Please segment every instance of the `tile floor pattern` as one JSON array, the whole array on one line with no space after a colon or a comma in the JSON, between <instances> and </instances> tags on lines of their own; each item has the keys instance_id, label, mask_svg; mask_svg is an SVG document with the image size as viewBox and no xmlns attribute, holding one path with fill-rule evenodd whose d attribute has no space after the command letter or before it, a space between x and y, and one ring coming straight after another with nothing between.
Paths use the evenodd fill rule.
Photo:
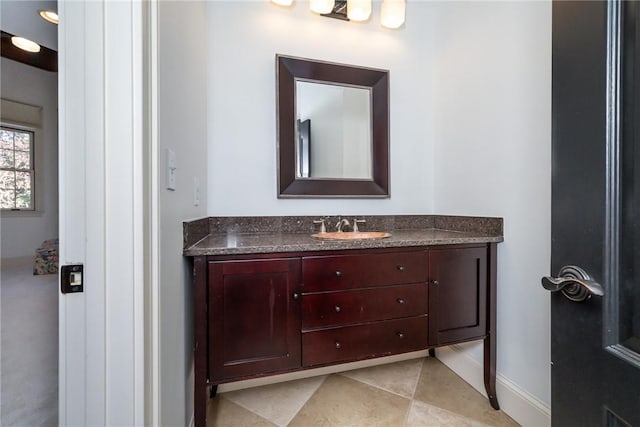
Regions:
<instances>
[{"instance_id":1,"label":"tile floor pattern","mask_svg":"<svg viewBox=\"0 0 640 427\"><path fill-rule=\"evenodd\" d=\"M468 427L484 427L488 426L505 427L519 425L501 411L496 411L491 408L488 400L435 358L424 358L383 365L340 373L219 394L215 399L209 401L207 418L209 427L285 427L361 427L436 427L445 426Z\"/></svg>"}]
</instances>

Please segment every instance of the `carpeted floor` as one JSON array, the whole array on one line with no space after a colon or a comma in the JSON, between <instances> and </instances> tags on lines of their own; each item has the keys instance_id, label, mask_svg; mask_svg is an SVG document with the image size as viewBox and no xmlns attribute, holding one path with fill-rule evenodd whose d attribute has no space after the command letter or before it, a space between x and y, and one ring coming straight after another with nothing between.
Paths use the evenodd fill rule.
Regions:
<instances>
[{"instance_id":1,"label":"carpeted floor","mask_svg":"<svg viewBox=\"0 0 640 427\"><path fill-rule=\"evenodd\" d=\"M32 276L33 265L25 265L21 267L4 268L0 273L0 333L1 337L0 384L0 426L56 426L58 419L58 305L57 274Z\"/></svg>"}]
</instances>

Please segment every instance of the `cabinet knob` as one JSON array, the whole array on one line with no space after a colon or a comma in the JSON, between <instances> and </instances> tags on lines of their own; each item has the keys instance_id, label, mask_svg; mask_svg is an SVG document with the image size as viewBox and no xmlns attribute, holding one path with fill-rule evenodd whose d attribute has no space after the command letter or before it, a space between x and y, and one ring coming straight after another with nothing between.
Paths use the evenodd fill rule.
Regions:
<instances>
[{"instance_id":1,"label":"cabinet knob","mask_svg":"<svg viewBox=\"0 0 640 427\"><path fill-rule=\"evenodd\" d=\"M335 347L336 349L340 349L341 347L341 343L337 341L335 343Z\"/></svg>"},{"instance_id":2,"label":"cabinet knob","mask_svg":"<svg viewBox=\"0 0 640 427\"><path fill-rule=\"evenodd\" d=\"M336 277L341 277L342 275L343 274L339 271L336 271L335 273Z\"/></svg>"},{"instance_id":3,"label":"cabinet knob","mask_svg":"<svg viewBox=\"0 0 640 427\"><path fill-rule=\"evenodd\" d=\"M397 303L401 304L405 304L406 301L404 299L400 298L399 298L395 301L397 301Z\"/></svg>"},{"instance_id":4,"label":"cabinet knob","mask_svg":"<svg viewBox=\"0 0 640 427\"><path fill-rule=\"evenodd\" d=\"M401 332L398 332L397 334L398 338L403 339L405 336L405 334Z\"/></svg>"},{"instance_id":5,"label":"cabinet knob","mask_svg":"<svg viewBox=\"0 0 640 427\"><path fill-rule=\"evenodd\" d=\"M292 297L294 300L298 300L300 296L299 293L295 292L297 293L293 293Z\"/></svg>"},{"instance_id":6,"label":"cabinet knob","mask_svg":"<svg viewBox=\"0 0 640 427\"><path fill-rule=\"evenodd\" d=\"M404 272L405 271L405 267L401 265L398 265L397 268L400 272Z\"/></svg>"},{"instance_id":7,"label":"cabinet knob","mask_svg":"<svg viewBox=\"0 0 640 427\"><path fill-rule=\"evenodd\" d=\"M339 306L335 306L335 310L338 314L341 310L341 307Z\"/></svg>"},{"instance_id":8,"label":"cabinet knob","mask_svg":"<svg viewBox=\"0 0 640 427\"><path fill-rule=\"evenodd\" d=\"M437 280L433 280L430 282L434 285L439 285L439 281Z\"/></svg>"}]
</instances>

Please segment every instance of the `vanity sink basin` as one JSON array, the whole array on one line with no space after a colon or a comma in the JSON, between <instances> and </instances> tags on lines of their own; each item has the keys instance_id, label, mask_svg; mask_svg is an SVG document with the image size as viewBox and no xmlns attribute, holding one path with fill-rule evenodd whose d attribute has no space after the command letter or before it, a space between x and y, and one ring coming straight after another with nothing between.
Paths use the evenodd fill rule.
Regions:
<instances>
[{"instance_id":1,"label":"vanity sink basin","mask_svg":"<svg viewBox=\"0 0 640 427\"><path fill-rule=\"evenodd\" d=\"M354 240L375 239L379 239L391 237L391 233L385 232L327 232L323 233L312 234L312 237L320 239L335 240Z\"/></svg>"}]
</instances>

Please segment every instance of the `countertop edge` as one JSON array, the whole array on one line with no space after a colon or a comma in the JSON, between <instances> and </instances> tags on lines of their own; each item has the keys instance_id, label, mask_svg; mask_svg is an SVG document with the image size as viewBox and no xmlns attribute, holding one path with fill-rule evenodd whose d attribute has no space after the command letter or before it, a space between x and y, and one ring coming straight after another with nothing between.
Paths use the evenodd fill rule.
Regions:
<instances>
[{"instance_id":1,"label":"countertop edge","mask_svg":"<svg viewBox=\"0 0 640 427\"><path fill-rule=\"evenodd\" d=\"M250 254L315 252L363 249L377 249L411 247L441 246L446 245L500 243L504 241L503 235L493 236L466 236L461 232L452 232L460 234L460 236L441 238L387 239L358 240L354 241L312 241L308 235L300 235L300 243L294 244L289 243L285 244L275 242L280 234L273 233L272 237L275 241L270 244L259 244L254 246L232 247L203 247L199 248L194 245L184 250L183 255L188 257L203 256L242 255ZM265 240L269 238L268 234L263 236ZM423 230L428 233L434 230ZM225 235L217 235L221 238Z\"/></svg>"}]
</instances>

